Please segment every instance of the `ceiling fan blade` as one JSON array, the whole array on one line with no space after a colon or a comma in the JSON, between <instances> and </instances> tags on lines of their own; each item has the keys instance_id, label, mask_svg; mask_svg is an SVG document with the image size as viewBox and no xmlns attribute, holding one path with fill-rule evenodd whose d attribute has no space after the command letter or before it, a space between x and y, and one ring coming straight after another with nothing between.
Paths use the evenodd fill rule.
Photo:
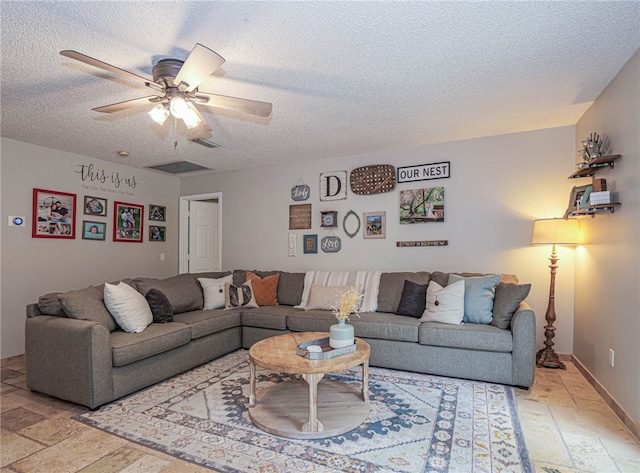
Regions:
<instances>
[{"instance_id":1,"label":"ceiling fan blade","mask_svg":"<svg viewBox=\"0 0 640 473\"><path fill-rule=\"evenodd\" d=\"M271 114L272 108L272 104L270 103L240 98L202 92L198 92L195 96L195 100L198 104L230 110L235 110L254 115L263 117L267 117Z\"/></svg>"},{"instance_id":2,"label":"ceiling fan blade","mask_svg":"<svg viewBox=\"0 0 640 473\"><path fill-rule=\"evenodd\" d=\"M196 44L173 81L178 87L182 81L187 84L186 89L187 93L193 91L202 81L208 77L224 63L226 60L213 51L198 43Z\"/></svg>"},{"instance_id":3,"label":"ceiling fan blade","mask_svg":"<svg viewBox=\"0 0 640 473\"><path fill-rule=\"evenodd\" d=\"M98 112L107 113L112 113L129 109L148 104L153 102L159 97L155 96L148 96L139 98L99 107L91 109Z\"/></svg>"},{"instance_id":4,"label":"ceiling fan blade","mask_svg":"<svg viewBox=\"0 0 640 473\"><path fill-rule=\"evenodd\" d=\"M119 68L104 62L78 52L71 50L64 50L59 53L64 56L104 70L113 73L142 84L155 90L162 91L162 87L155 83L149 79L130 72Z\"/></svg>"}]
</instances>

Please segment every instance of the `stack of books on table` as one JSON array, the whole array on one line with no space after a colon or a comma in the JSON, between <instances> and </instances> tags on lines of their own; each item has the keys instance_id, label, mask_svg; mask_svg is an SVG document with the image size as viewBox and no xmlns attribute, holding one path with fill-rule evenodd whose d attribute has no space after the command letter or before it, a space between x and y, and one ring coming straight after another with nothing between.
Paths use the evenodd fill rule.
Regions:
<instances>
[{"instance_id":1,"label":"stack of books on table","mask_svg":"<svg viewBox=\"0 0 640 473\"><path fill-rule=\"evenodd\" d=\"M598 205L607 204L611 203L611 191L600 191L598 192L591 192L590 197L590 205Z\"/></svg>"}]
</instances>

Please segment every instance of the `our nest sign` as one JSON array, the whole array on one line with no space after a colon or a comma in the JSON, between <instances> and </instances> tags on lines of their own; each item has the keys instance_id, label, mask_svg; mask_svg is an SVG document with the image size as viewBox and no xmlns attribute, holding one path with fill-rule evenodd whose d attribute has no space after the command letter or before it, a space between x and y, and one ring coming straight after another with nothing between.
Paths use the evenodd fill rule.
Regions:
<instances>
[{"instance_id":1,"label":"our nest sign","mask_svg":"<svg viewBox=\"0 0 640 473\"><path fill-rule=\"evenodd\" d=\"M397 179L398 183L447 178L450 178L450 162L440 162L438 163L432 163L413 166L400 167L396 170L398 174Z\"/></svg>"}]
</instances>

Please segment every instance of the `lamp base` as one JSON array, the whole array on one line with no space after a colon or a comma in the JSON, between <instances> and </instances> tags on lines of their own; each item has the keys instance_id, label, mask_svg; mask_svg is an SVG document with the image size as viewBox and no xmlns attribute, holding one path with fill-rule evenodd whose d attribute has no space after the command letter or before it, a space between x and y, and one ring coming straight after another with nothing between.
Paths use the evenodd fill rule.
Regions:
<instances>
[{"instance_id":1,"label":"lamp base","mask_svg":"<svg viewBox=\"0 0 640 473\"><path fill-rule=\"evenodd\" d=\"M546 348L538 351L536 355L536 367L542 367L558 369L566 369L565 364L560 360L559 356L556 352L551 349Z\"/></svg>"}]
</instances>

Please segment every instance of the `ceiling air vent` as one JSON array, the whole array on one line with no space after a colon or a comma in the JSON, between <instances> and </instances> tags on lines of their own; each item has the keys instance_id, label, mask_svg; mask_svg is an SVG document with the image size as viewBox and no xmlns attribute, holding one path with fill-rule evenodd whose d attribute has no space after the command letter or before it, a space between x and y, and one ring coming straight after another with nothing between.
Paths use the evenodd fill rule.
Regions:
<instances>
[{"instance_id":1,"label":"ceiling air vent","mask_svg":"<svg viewBox=\"0 0 640 473\"><path fill-rule=\"evenodd\" d=\"M192 140L194 142L202 145L208 148L218 148L222 145L220 145L208 140L202 139L197 138Z\"/></svg>"},{"instance_id":2,"label":"ceiling air vent","mask_svg":"<svg viewBox=\"0 0 640 473\"><path fill-rule=\"evenodd\" d=\"M199 171L210 170L212 169L197 164L186 161L177 161L179 162L168 163L151 166L148 166L149 169L153 169L173 174L176 174Z\"/></svg>"}]
</instances>

